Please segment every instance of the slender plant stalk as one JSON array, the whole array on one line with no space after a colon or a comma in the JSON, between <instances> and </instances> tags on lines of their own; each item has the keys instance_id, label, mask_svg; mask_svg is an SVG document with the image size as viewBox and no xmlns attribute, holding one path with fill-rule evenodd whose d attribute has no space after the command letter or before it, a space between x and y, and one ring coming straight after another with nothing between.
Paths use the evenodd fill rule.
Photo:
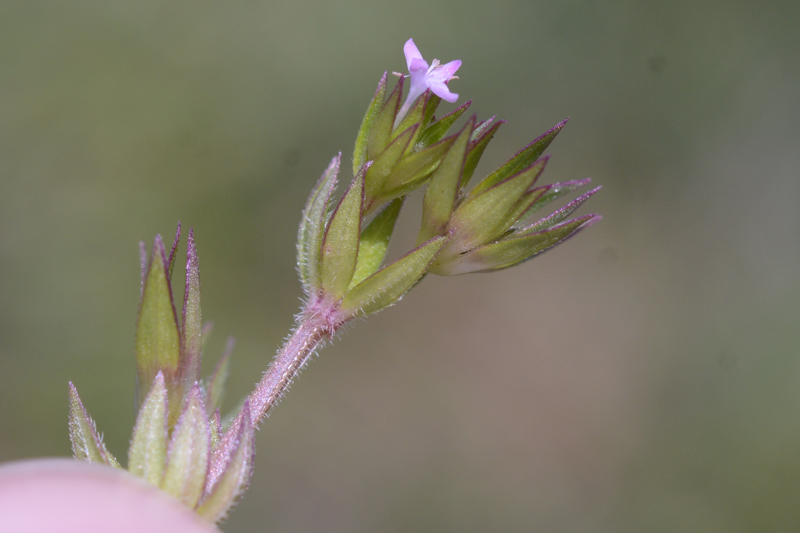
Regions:
<instances>
[{"instance_id":1,"label":"slender plant stalk","mask_svg":"<svg viewBox=\"0 0 800 533\"><path fill-rule=\"evenodd\" d=\"M321 318L318 314L307 311L301 314L295 328L277 354L248 399L251 411L251 419L254 426L259 425L287 390L294 378L305 365L311 355L327 340L333 336L335 329L329 322Z\"/></svg>"}]
</instances>

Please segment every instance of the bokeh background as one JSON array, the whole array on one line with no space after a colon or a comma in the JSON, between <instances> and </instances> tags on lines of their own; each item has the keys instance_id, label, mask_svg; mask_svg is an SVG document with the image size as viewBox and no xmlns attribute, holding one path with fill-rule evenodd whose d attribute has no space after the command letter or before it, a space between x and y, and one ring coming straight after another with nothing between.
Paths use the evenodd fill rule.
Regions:
<instances>
[{"instance_id":1,"label":"bokeh background","mask_svg":"<svg viewBox=\"0 0 800 533\"><path fill-rule=\"evenodd\" d=\"M139 292L138 242L160 233L169 241L178 220L195 227L201 261L204 317L216 322L206 364L211 367L229 334L237 338L227 405L250 390L290 327L301 296L294 268L294 237L306 194L332 156L340 149L347 160L364 110L383 70L405 70L402 44L412 36L427 59L464 61L452 88L480 115L506 119L478 171L484 174L562 118L572 119L553 145L544 183L592 176L604 188L581 212L601 212L604 221L531 263L495 274L427 279L399 305L352 327L309 366L259 433L256 471L250 491L222 529L232 532L777 531L800 531L800 39L800 3L793 1L498 1L318 2L303 0L0 2L0 460L69 454L66 381L73 380L115 454L124 458L133 421L133 339ZM409 207L398 231L396 251L413 239L419 207Z\"/></svg>"}]
</instances>

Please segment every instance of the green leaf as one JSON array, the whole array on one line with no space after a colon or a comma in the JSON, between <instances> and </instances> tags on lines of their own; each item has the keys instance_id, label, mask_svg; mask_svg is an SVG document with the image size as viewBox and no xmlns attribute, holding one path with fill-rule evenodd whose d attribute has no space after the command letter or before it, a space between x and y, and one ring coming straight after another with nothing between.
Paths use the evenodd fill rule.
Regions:
<instances>
[{"instance_id":1,"label":"green leaf","mask_svg":"<svg viewBox=\"0 0 800 533\"><path fill-rule=\"evenodd\" d=\"M569 216L583 204L587 200L593 195L601 189L601 187L597 187L569 203L549 216L534 223L529 226L520 229L519 232L527 234L541 231L552 227L558 224Z\"/></svg>"},{"instance_id":2,"label":"green leaf","mask_svg":"<svg viewBox=\"0 0 800 533\"><path fill-rule=\"evenodd\" d=\"M365 212L370 212L384 203L408 193L421 186L424 182L436 168L455 140L457 136L452 136L422 150L402 158L388 176L380 198L371 204Z\"/></svg>"},{"instance_id":3,"label":"green leaf","mask_svg":"<svg viewBox=\"0 0 800 533\"><path fill-rule=\"evenodd\" d=\"M380 196L387 177L405 152L419 126L415 125L410 127L394 139L388 146L374 161L365 174L365 205L369 206L372 201Z\"/></svg>"},{"instance_id":4,"label":"green leaf","mask_svg":"<svg viewBox=\"0 0 800 533\"><path fill-rule=\"evenodd\" d=\"M249 413L249 404L246 397L242 402L235 415L226 423L216 414L211 418L212 443L213 452L209 464L209 468L205 486L205 493L208 494L224 473L232 455L239 444L239 439L242 425L246 420L252 425L252 417ZM218 433L217 442L215 442L214 432ZM244 413L245 405L248 409L248 413Z\"/></svg>"},{"instance_id":5,"label":"green leaf","mask_svg":"<svg viewBox=\"0 0 800 533\"><path fill-rule=\"evenodd\" d=\"M168 265L167 271L168 273L168 277L171 281L172 277L173 271L176 258L176 253L178 245L180 241L181 231L181 225L179 221L176 232L176 233L167 263Z\"/></svg>"},{"instance_id":6,"label":"green leaf","mask_svg":"<svg viewBox=\"0 0 800 533\"><path fill-rule=\"evenodd\" d=\"M202 323L200 299L199 263L193 233L193 228L190 228L187 243L187 253L186 276L182 317L182 326L180 332L180 372L184 381L184 390L188 391L200 378L200 374L202 339Z\"/></svg>"},{"instance_id":7,"label":"green leaf","mask_svg":"<svg viewBox=\"0 0 800 533\"><path fill-rule=\"evenodd\" d=\"M365 165L351 183L332 216L323 241L320 277L322 290L327 294L335 299L341 298L349 285L355 270L358 252L364 194L364 183Z\"/></svg>"},{"instance_id":8,"label":"green leaf","mask_svg":"<svg viewBox=\"0 0 800 533\"><path fill-rule=\"evenodd\" d=\"M230 359L235 342L234 337L229 337L227 341L225 350L222 356L209 379L208 386L208 391L209 399L207 404L209 415L220 408L224 393L226 383L229 373Z\"/></svg>"},{"instance_id":9,"label":"green leaf","mask_svg":"<svg viewBox=\"0 0 800 533\"><path fill-rule=\"evenodd\" d=\"M430 271L442 275L456 275L474 272L485 272L503 269L513 266L529 259L564 241L580 230L591 225L600 219L599 215L587 215L544 231L526 235L507 238L477 248L443 265L435 265Z\"/></svg>"},{"instance_id":10,"label":"green leaf","mask_svg":"<svg viewBox=\"0 0 800 533\"><path fill-rule=\"evenodd\" d=\"M388 248L389 241L394 229L395 224L403 204L404 198L398 198L387 205L366 227L362 232L359 247L356 269L349 287L353 287L377 271L384 259Z\"/></svg>"},{"instance_id":11,"label":"green leaf","mask_svg":"<svg viewBox=\"0 0 800 533\"><path fill-rule=\"evenodd\" d=\"M166 492L170 494L192 509L196 506L203 492L206 478L210 453L210 436L209 423L199 386L195 384L190 391L184 409L174 430L167 455L165 473L160 486Z\"/></svg>"},{"instance_id":12,"label":"green leaf","mask_svg":"<svg viewBox=\"0 0 800 533\"><path fill-rule=\"evenodd\" d=\"M468 109L473 101L469 100L444 117L427 127L419 137L418 144L424 147L429 146L439 141L445 137L450 128L461 115Z\"/></svg>"},{"instance_id":13,"label":"green leaf","mask_svg":"<svg viewBox=\"0 0 800 533\"><path fill-rule=\"evenodd\" d=\"M390 140L396 115L398 111L400 99L403 91L403 77L398 79L396 87L390 95L377 116L374 120L369 136L367 144L366 161L374 160L378 155L384 151Z\"/></svg>"},{"instance_id":14,"label":"green leaf","mask_svg":"<svg viewBox=\"0 0 800 533\"><path fill-rule=\"evenodd\" d=\"M412 126L421 124L424 118L427 101L427 97L431 92L428 90L416 99L411 108L393 130L393 135L395 135L406 130Z\"/></svg>"},{"instance_id":15,"label":"green leaf","mask_svg":"<svg viewBox=\"0 0 800 533\"><path fill-rule=\"evenodd\" d=\"M207 488L208 496L202 501L197 509L197 514L210 522L217 522L224 518L228 511L247 488L252 475L255 450L255 437L249 409L249 405L246 401L241 411L243 416L237 418L239 425L236 429L235 440L236 444L221 474L212 487Z\"/></svg>"},{"instance_id":16,"label":"green leaf","mask_svg":"<svg viewBox=\"0 0 800 533\"><path fill-rule=\"evenodd\" d=\"M221 441L222 435L222 428L220 410L216 409L213 413L210 420L210 425L209 429L210 435L210 443L212 452L216 451Z\"/></svg>"},{"instance_id":17,"label":"green leaf","mask_svg":"<svg viewBox=\"0 0 800 533\"><path fill-rule=\"evenodd\" d=\"M353 157L353 174L356 175L361 167L366 161L368 140L375 120L380 110L385 96L387 81L387 73L384 72L373 97L364 116L363 120L356 139Z\"/></svg>"},{"instance_id":18,"label":"green leaf","mask_svg":"<svg viewBox=\"0 0 800 533\"><path fill-rule=\"evenodd\" d=\"M525 215L530 209L532 205L538 201L542 193L539 189L535 189L532 191L530 190L525 192L509 212L508 217L509 223L506 231L501 235L503 236L514 233L519 228L512 227L514 223L525 217Z\"/></svg>"},{"instance_id":19,"label":"green leaf","mask_svg":"<svg viewBox=\"0 0 800 533\"><path fill-rule=\"evenodd\" d=\"M462 189L465 188L471 179L483 153L499 127L506 122L501 120L496 123L478 137L473 136L474 140L471 140L468 150L464 168L463 176L461 185Z\"/></svg>"},{"instance_id":20,"label":"green leaf","mask_svg":"<svg viewBox=\"0 0 800 533\"><path fill-rule=\"evenodd\" d=\"M162 371L172 400L177 401L179 406L182 397L183 385L179 379L180 339L177 321L173 304L169 281L167 277L163 244L157 235L144 286L136 330L135 349L139 383L138 394L140 399L146 397L150 386L158 373ZM177 418L179 407L174 411L173 423Z\"/></svg>"},{"instance_id":21,"label":"green leaf","mask_svg":"<svg viewBox=\"0 0 800 533\"><path fill-rule=\"evenodd\" d=\"M472 134L470 140L470 146L472 146L491 126L497 115L492 115L494 116L488 118L488 119L477 122L473 129ZM504 121L498 121L501 122L506 122Z\"/></svg>"},{"instance_id":22,"label":"green leaf","mask_svg":"<svg viewBox=\"0 0 800 533\"><path fill-rule=\"evenodd\" d=\"M312 190L304 209L298 233L297 252L298 269L305 294L310 295L320 289L319 270L321 247L328 210L332 192L336 185L341 157L341 153L333 159Z\"/></svg>"},{"instance_id":23,"label":"green leaf","mask_svg":"<svg viewBox=\"0 0 800 533\"><path fill-rule=\"evenodd\" d=\"M442 247L445 241L445 237L437 237L418 247L393 263L385 267L366 279L349 291L342 301L340 309L352 317L370 314L378 311L396 302L421 279L426 272L433 259Z\"/></svg>"},{"instance_id":24,"label":"green leaf","mask_svg":"<svg viewBox=\"0 0 800 533\"><path fill-rule=\"evenodd\" d=\"M88 414L79 397L77 390L71 382L69 382L69 432L73 454L75 459L93 463L101 463L120 469L119 463L107 449L102 440L102 436L97 432L94 420Z\"/></svg>"},{"instance_id":25,"label":"green leaf","mask_svg":"<svg viewBox=\"0 0 800 533\"><path fill-rule=\"evenodd\" d=\"M167 450L167 436L168 432L167 423L167 392L163 375L160 371L155 379L153 384L139 411L133 433L128 455L129 471L134 474L145 479L155 486L159 486L164 474Z\"/></svg>"},{"instance_id":26,"label":"green leaf","mask_svg":"<svg viewBox=\"0 0 800 533\"><path fill-rule=\"evenodd\" d=\"M542 172L548 159L544 158L537 163L476 196L471 196L456 209L449 227L455 229L457 233L452 242L453 252L461 253L479 245L484 244L501 235L516 219L522 213L517 213L514 207L518 205L523 194L529 188ZM447 253L448 260L451 254Z\"/></svg>"},{"instance_id":27,"label":"green leaf","mask_svg":"<svg viewBox=\"0 0 800 533\"><path fill-rule=\"evenodd\" d=\"M421 127L420 131L424 132L435 118L434 114L441 102L441 98L429 91L428 94L429 94Z\"/></svg>"},{"instance_id":28,"label":"green leaf","mask_svg":"<svg viewBox=\"0 0 800 533\"><path fill-rule=\"evenodd\" d=\"M536 201L532 203L523 216L524 217L539 210L554 201L566 195L575 191L591 182L590 178L580 180L576 180L560 183L556 183L532 189L527 194L535 196Z\"/></svg>"},{"instance_id":29,"label":"green leaf","mask_svg":"<svg viewBox=\"0 0 800 533\"><path fill-rule=\"evenodd\" d=\"M542 206L543 198L553 186L541 187L530 189L523 194L520 200L509 213L509 219L512 225L521 220L534 211L539 208L534 206ZM544 156L537 164L544 166L549 159L549 156ZM518 231L518 228L511 228L511 231ZM552 200L544 200L545 204ZM549 225L556 225L556 221ZM566 215L559 220L565 219ZM538 229L544 229L543 226ZM566 190L565 192L560 195L566 194Z\"/></svg>"},{"instance_id":30,"label":"green leaf","mask_svg":"<svg viewBox=\"0 0 800 533\"><path fill-rule=\"evenodd\" d=\"M421 228L417 240L418 245L437 235L442 235L453 212L460 188L461 175L464 167L466 151L475 121L474 116L463 128L430 178L424 197Z\"/></svg>"},{"instance_id":31,"label":"green leaf","mask_svg":"<svg viewBox=\"0 0 800 533\"><path fill-rule=\"evenodd\" d=\"M494 186L521 169L528 167L537 160L568 121L564 120L547 132L533 141L515 155L476 186L470 193L471 198Z\"/></svg>"}]
</instances>

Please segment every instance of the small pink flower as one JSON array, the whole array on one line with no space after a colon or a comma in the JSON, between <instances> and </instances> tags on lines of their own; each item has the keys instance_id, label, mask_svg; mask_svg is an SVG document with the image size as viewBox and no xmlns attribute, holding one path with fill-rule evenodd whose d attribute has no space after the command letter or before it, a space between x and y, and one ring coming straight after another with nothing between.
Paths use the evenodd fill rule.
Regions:
<instances>
[{"instance_id":1,"label":"small pink flower","mask_svg":"<svg viewBox=\"0 0 800 533\"><path fill-rule=\"evenodd\" d=\"M411 80L409 92L406 100L397 116L396 124L401 120L416 99L428 89L445 101L454 102L458 99L458 94L451 92L446 84L452 79L459 79L454 75L461 65L461 60L455 60L443 65L435 58L430 65L424 60L413 40L409 39L404 46L404 51Z\"/></svg>"},{"instance_id":2,"label":"small pink flower","mask_svg":"<svg viewBox=\"0 0 800 533\"><path fill-rule=\"evenodd\" d=\"M404 46L404 51L411 80L410 92L407 99L412 102L429 88L438 96L444 100L452 103L458 99L458 95L450 91L446 83L453 79L459 79L454 75L461 65L461 60L455 60L443 65L435 58L430 66L423 58L413 40L409 39Z\"/></svg>"}]
</instances>

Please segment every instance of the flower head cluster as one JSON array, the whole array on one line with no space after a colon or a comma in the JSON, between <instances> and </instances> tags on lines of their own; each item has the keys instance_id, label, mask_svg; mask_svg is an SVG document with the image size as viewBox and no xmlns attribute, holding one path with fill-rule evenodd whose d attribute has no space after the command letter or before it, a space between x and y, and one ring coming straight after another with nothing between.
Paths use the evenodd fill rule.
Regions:
<instances>
[{"instance_id":1,"label":"flower head cluster","mask_svg":"<svg viewBox=\"0 0 800 533\"><path fill-rule=\"evenodd\" d=\"M128 454L128 470L162 489L211 522L221 520L247 487L251 476L255 451L255 428L249 415L249 404L246 400L241 411L247 415L237 419L224 431L219 410L232 346L232 339L211 377L203 382L200 378L201 345L210 332L210 326L201 327L199 267L192 229L188 236L185 292L182 319L179 325L174 308L170 283L180 232L180 224L168 258L161 239L158 235L149 261L143 251L142 293L136 336L138 396L141 400ZM120 464L107 449L80 399L76 388L70 383L69 429L74 457L78 459L120 468Z\"/></svg>"},{"instance_id":2,"label":"flower head cluster","mask_svg":"<svg viewBox=\"0 0 800 533\"><path fill-rule=\"evenodd\" d=\"M353 317L368 314L394 303L427 273L450 275L497 270L516 265L563 241L602 218L594 214L567 219L585 201L600 189L594 189L538 221L525 222L534 212L589 183L589 179L539 186L535 185L549 159L542 154L567 122L563 121L536 139L473 187L467 188L483 153L503 121L468 119L458 132L448 133L471 104L470 100L438 120L434 113L443 99L454 102L457 98L446 85L461 64L460 60L441 65L436 59L430 66L424 60L412 39L404 47L412 84L403 107L398 109L405 80L402 76L387 97L385 73L361 124L353 156L354 178L337 206L332 201L340 158L335 158L310 196L301 225L298 250L300 272L313 315L329 317L332 330ZM417 247L398 261L381 268L395 222L407 193L425 186L426 190Z\"/></svg>"}]
</instances>

